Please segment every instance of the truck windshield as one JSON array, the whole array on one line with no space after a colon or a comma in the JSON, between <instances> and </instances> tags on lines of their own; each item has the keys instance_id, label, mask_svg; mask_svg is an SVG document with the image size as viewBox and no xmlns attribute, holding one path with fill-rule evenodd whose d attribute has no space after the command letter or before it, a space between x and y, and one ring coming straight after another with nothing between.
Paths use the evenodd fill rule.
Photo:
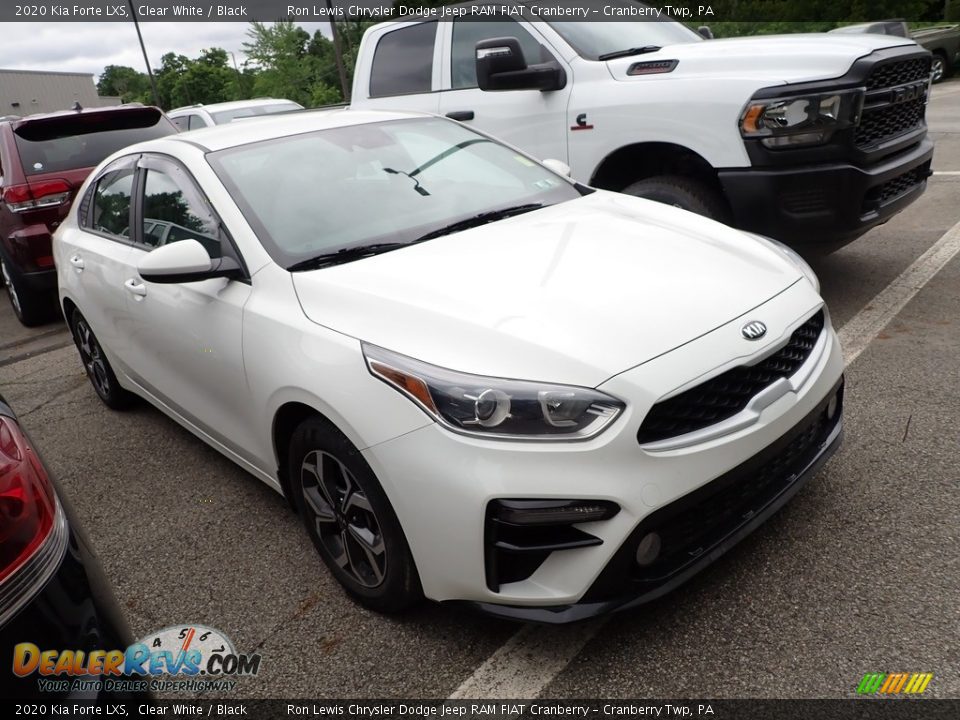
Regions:
<instances>
[{"instance_id":1,"label":"truck windshield","mask_svg":"<svg viewBox=\"0 0 960 720\"><path fill-rule=\"evenodd\" d=\"M649 10L648 6L632 0L605 0L601 3L587 0L586 6L596 11L588 21L546 21L559 34L585 59L598 60L601 56L634 48L647 47L666 47L670 45L699 42L704 39L697 33L680 22L664 17L659 18L643 19L626 14L637 10ZM625 15L617 15L619 11Z\"/></svg>"},{"instance_id":2,"label":"truck windshield","mask_svg":"<svg viewBox=\"0 0 960 720\"><path fill-rule=\"evenodd\" d=\"M329 128L256 142L211 153L207 158L274 261L286 268L305 267L310 261L339 253L344 260L365 256L368 250L390 249L582 196L571 182L510 148L451 121L437 118L413 118Z\"/></svg>"}]
</instances>

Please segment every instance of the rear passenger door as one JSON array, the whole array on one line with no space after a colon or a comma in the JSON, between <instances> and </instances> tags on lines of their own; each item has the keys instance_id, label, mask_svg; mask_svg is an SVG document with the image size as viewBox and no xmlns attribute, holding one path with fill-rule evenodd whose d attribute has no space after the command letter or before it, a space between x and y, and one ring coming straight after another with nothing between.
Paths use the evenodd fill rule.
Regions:
<instances>
[{"instance_id":1,"label":"rear passenger door","mask_svg":"<svg viewBox=\"0 0 960 720\"><path fill-rule=\"evenodd\" d=\"M62 292L74 302L99 340L115 370L125 372L126 366L125 339L130 329L126 321L126 300L123 287L131 255L132 199L134 191L137 155L118 160L106 167L91 184L78 209L78 229L66 225L57 237L57 258L58 274Z\"/></svg>"},{"instance_id":2,"label":"rear passenger door","mask_svg":"<svg viewBox=\"0 0 960 720\"><path fill-rule=\"evenodd\" d=\"M426 22L405 24L396 29L392 29L376 37L369 71L358 68L361 78L366 80L367 87L359 88L358 97L353 98L353 106L392 110L406 110L437 113L439 104L439 96L436 91L439 87L440 75L438 29L440 22Z\"/></svg>"}]
</instances>

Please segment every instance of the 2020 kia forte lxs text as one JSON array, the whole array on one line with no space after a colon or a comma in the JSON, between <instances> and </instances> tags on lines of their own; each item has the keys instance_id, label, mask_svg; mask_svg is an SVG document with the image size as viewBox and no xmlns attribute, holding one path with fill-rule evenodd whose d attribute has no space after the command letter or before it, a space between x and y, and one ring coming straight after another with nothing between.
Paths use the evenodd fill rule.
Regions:
<instances>
[{"instance_id":1,"label":"2020 kia forte lxs text","mask_svg":"<svg viewBox=\"0 0 960 720\"><path fill-rule=\"evenodd\" d=\"M356 599L378 610L398 610L421 598L471 602L500 615L558 623L641 602L663 593L707 564L782 505L840 443L843 360L812 271L788 249L672 207L583 187L514 149L447 119L413 114L342 111L228 126L151 141L118 152L93 173L54 243L61 299L86 369L100 398L115 408L140 395L291 500L329 569Z\"/></svg>"}]
</instances>

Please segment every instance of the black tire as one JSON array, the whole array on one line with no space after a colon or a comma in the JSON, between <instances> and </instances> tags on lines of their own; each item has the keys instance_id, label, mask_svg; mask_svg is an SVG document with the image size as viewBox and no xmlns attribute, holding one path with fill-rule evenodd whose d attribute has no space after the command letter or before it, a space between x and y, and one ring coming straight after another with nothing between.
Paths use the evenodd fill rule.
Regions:
<instances>
[{"instance_id":1,"label":"black tire","mask_svg":"<svg viewBox=\"0 0 960 720\"><path fill-rule=\"evenodd\" d=\"M295 430L290 443L287 462L290 491L309 535L321 557L334 576L351 596L364 606L383 613L393 613L405 610L422 600L423 594L417 570L400 524L383 490L370 467L350 441L337 429L318 415L307 419Z\"/></svg>"},{"instance_id":2,"label":"black tire","mask_svg":"<svg viewBox=\"0 0 960 720\"><path fill-rule=\"evenodd\" d=\"M105 405L115 410L124 410L134 403L136 396L121 387L99 342L79 310L73 310L70 322L70 328L82 362L95 391Z\"/></svg>"},{"instance_id":3,"label":"black tire","mask_svg":"<svg viewBox=\"0 0 960 720\"><path fill-rule=\"evenodd\" d=\"M725 223L729 215L725 201L719 193L705 184L695 179L682 176L659 176L649 178L633 183L622 190L623 193L671 205Z\"/></svg>"},{"instance_id":4,"label":"black tire","mask_svg":"<svg viewBox=\"0 0 960 720\"><path fill-rule=\"evenodd\" d=\"M943 52L938 50L933 52L931 74L932 83L937 84L948 78L953 74L953 70L946 56Z\"/></svg>"},{"instance_id":5,"label":"black tire","mask_svg":"<svg viewBox=\"0 0 960 720\"><path fill-rule=\"evenodd\" d=\"M49 292L39 292L27 287L13 267L0 256L0 276L3 280L6 294L16 317L25 327L35 327L53 319L54 295Z\"/></svg>"}]
</instances>

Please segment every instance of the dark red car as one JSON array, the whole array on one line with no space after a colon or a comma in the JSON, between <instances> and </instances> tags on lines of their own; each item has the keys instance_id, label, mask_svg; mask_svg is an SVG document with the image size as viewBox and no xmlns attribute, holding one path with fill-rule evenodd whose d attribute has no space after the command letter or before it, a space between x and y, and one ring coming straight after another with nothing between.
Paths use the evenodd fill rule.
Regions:
<instances>
[{"instance_id":1,"label":"dark red car","mask_svg":"<svg viewBox=\"0 0 960 720\"><path fill-rule=\"evenodd\" d=\"M91 170L113 152L142 141L176 133L176 129L158 108L128 105L108 108L82 109L17 118L0 118L0 271L15 313L23 325L32 326L48 320L56 306L56 275L51 247L52 234L66 215L76 193Z\"/></svg>"}]
</instances>

